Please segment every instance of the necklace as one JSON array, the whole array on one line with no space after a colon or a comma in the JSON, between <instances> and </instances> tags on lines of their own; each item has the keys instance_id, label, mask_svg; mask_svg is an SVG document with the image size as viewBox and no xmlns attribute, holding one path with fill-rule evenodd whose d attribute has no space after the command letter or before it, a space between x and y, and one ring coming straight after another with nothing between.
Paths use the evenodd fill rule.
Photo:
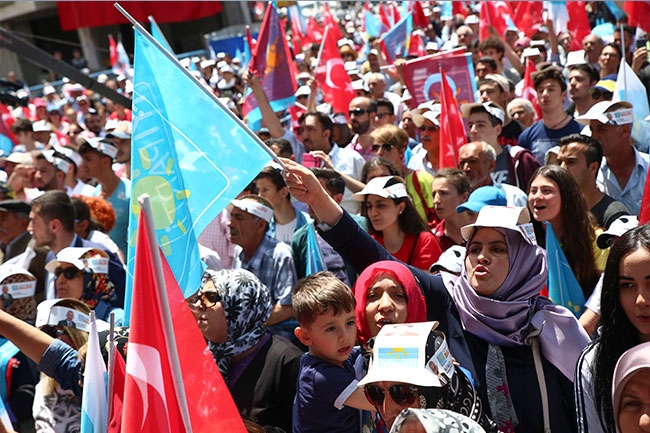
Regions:
<instances>
[{"instance_id":1,"label":"necklace","mask_svg":"<svg viewBox=\"0 0 650 433\"><path fill-rule=\"evenodd\" d=\"M548 129L552 129L552 130L556 129L556 128L567 120L567 118L570 118L571 116L567 114L565 114L565 115L560 121L555 124L551 126L547 126Z\"/></svg>"}]
</instances>

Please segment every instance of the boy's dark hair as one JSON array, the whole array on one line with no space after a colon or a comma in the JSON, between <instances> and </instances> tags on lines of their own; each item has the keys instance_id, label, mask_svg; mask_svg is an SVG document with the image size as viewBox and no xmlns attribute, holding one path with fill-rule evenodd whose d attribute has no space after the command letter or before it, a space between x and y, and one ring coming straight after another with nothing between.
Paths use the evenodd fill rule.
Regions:
<instances>
[{"instance_id":1,"label":"boy's dark hair","mask_svg":"<svg viewBox=\"0 0 650 433\"><path fill-rule=\"evenodd\" d=\"M567 85L561 71L557 68L553 66L549 66L533 74L533 84L536 90L540 86L543 81L548 80L554 80L558 83L560 87L562 92L566 91Z\"/></svg>"},{"instance_id":2,"label":"boy's dark hair","mask_svg":"<svg viewBox=\"0 0 650 433\"><path fill-rule=\"evenodd\" d=\"M354 311L356 305L356 301L352 292L345 284L332 273L328 271L322 271L299 280L292 292L292 304L297 321L301 327L307 327L313 323L317 316L330 312L335 315Z\"/></svg>"},{"instance_id":3,"label":"boy's dark hair","mask_svg":"<svg viewBox=\"0 0 650 433\"><path fill-rule=\"evenodd\" d=\"M476 62L477 63L482 63L487 64L489 68L493 71L497 71L498 70L497 65L495 60L490 57L486 56L484 56L479 58Z\"/></svg>"},{"instance_id":4,"label":"boy's dark hair","mask_svg":"<svg viewBox=\"0 0 650 433\"><path fill-rule=\"evenodd\" d=\"M378 107L382 106L388 108L389 110L389 114L394 115L395 111L394 106L391 101L385 98L380 98L375 101L375 109L374 111L376 112Z\"/></svg>"},{"instance_id":5,"label":"boy's dark hair","mask_svg":"<svg viewBox=\"0 0 650 433\"><path fill-rule=\"evenodd\" d=\"M481 53L485 53L486 50L491 48L495 49L499 53L505 53L505 47L504 42L500 39L496 37L488 37L479 43L478 49Z\"/></svg>"},{"instance_id":6,"label":"boy's dark hair","mask_svg":"<svg viewBox=\"0 0 650 433\"><path fill-rule=\"evenodd\" d=\"M278 157L290 158L294 154L291 145L289 141L283 138L272 138L265 141L265 144L270 147L273 145L277 145L279 150Z\"/></svg>"},{"instance_id":7,"label":"boy's dark hair","mask_svg":"<svg viewBox=\"0 0 650 433\"><path fill-rule=\"evenodd\" d=\"M331 169L325 168L312 168L311 170L318 179L325 179L325 188L332 194L344 194L345 188L345 181L339 172Z\"/></svg>"},{"instance_id":8,"label":"boy's dark hair","mask_svg":"<svg viewBox=\"0 0 650 433\"><path fill-rule=\"evenodd\" d=\"M32 127L33 122L31 120L24 118L19 118L15 120L15 121L11 126L11 131L15 134L21 132L33 132L33 125Z\"/></svg>"},{"instance_id":9,"label":"boy's dark hair","mask_svg":"<svg viewBox=\"0 0 650 433\"><path fill-rule=\"evenodd\" d=\"M588 78L590 83L596 82L600 80L599 73L595 67L587 63L579 64L570 66L569 69L571 71L575 70L579 70L585 73Z\"/></svg>"},{"instance_id":10,"label":"boy's dark hair","mask_svg":"<svg viewBox=\"0 0 650 433\"><path fill-rule=\"evenodd\" d=\"M47 222L57 218L61 223L64 229L68 232L74 232L75 210L70 198L64 191L45 191L45 193L33 200L32 205L33 212L38 215Z\"/></svg>"},{"instance_id":11,"label":"boy's dark hair","mask_svg":"<svg viewBox=\"0 0 650 433\"><path fill-rule=\"evenodd\" d=\"M602 147L599 141L589 136L575 133L561 138L558 142L558 146L561 147L574 143L578 143L584 145L586 148L584 152L587 165L597 161L599 168L601 164L603 155Z\"/></svg>"}]
</instances>

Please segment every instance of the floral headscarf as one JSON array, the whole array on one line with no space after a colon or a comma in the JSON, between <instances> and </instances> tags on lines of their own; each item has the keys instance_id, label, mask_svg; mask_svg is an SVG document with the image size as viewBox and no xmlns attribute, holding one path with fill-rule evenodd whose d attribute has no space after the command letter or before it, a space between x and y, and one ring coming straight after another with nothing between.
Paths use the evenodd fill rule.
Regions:
<instances>
[{"instance_id":1,"label":"floral headscarf","mask_svg":"<svg viewBox=\"0 0 650 433\"><path fill-rule=\"evenodd\" d=\"M267 332L265 325L272 311L272 303L269 291L265 285L252 273L243 269L230 269L228 270L214 271L208 270L203 274L202 287L210 278L222 298L222 302L228 326L228 338L226 342L220 344L208 342L209 347L224 378L228 376L232 357L242 353L258 344Z\"/></svg>"}]
</instances>

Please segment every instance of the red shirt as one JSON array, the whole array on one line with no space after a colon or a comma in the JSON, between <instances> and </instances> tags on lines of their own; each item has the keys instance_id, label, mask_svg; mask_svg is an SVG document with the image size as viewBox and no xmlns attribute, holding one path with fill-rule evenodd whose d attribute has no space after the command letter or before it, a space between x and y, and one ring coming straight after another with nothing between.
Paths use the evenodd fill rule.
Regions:
<instances>
[{"instance_id":1,"label":"red shirt","mask_svg":"<svg viewBox=\"0 0 650 433\"><path fill-rule=\"evenodd\" d=\"M422 232L418 235L406 234L404 241L401 247L396 253L392 254L398 260L422 270L428 271L431 265L437 261L442 251L435 236L430 232ZM381 234L372 235L384 248L383 237Z\"/></svg>"}]
</instances>

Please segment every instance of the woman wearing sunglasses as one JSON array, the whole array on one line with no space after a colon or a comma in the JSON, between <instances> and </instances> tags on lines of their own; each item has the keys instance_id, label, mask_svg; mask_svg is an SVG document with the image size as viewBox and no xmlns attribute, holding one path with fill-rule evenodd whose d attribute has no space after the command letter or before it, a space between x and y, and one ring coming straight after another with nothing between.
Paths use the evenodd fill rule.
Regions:
<instances>
[{"instance_id":1,"label":"woman wearing sunglasses","mask_svg":"<svg viewBox=\"0 0 650 433\"><path fill-rule=\"evenodd\" d=\"M202 333L208 342L209 347L242 417L250 419L262 425L271 425L291 432L292 411L300 360L303 352L285 338L270 334L265 327L265 323L270 315L272 307L269 291L254 274L242 269L205 272L200 290L187 300Z\"/></svg>"},{"instance_id":2,"label":"woman wearing sunglasses","mask_svg":"<svg viewBox=\"0 0 650 433\"><path fill-rule=\"evenodd\" d=\"M435 238L415 209L409 197L402 179L394 175L372 179L363 190L353 196L356 200L363 201L362 213L367 219L369 231L373 237L398 259L417 268L427 270L438 258L441 252L440 248Z\"/></svg>"},{"instance_id":3,"label":"woman wearing sunglasses","mask_svg":"<svg viewBox=\"0 0 650 433\"><path fill-rule=\"evenodd\" d=\"M548 270L545 252L525 234L532 230L526 224L531 220L525 208L513 208L485 206L480 212L476 223L461 230L467 242L467 251L461 276L456 279L429 274L410 267L411 271L421 283L428 310L447 331L451 353L465 367L471 371L485 407L489 409L491 417L503 431L540 433L550 429L554 432L572 432L576 430L575 407L573 393L574 369L581 350L590 340L571 312L538 295L545 284ZM390 255L366 234L324 193L319 183L305 170L288 160L283 160L287 168L287 182L294 197L310 205L320 221L321 236L360 272L372 263L390 259ZM462 335L454 335L459 319L464 331Z\"/></svg>"},{"instance_id":4,"label":"woman wearing sunglasses","mask_svg":"<svg viewBox=\"0 0 650 433\"><path fill-rule=\"evenodd\" d=\"M45 267L55 278L55 289L57 298L71 298L81 300L95 312L97 318L106 322L110 321L110 314L114 313L115 326L121 326L124 314L123 309L113 306L118 301L114 285L109 278L108 272L109 262L108 255L102 250L94 248L74 247L68 247L63 249L57 254L56 259L49 262Z\"/></svg>"},{"instance_id":5,"label":"woman wearing sunglasses","mask_svg":"<svg viewBox=\"0 0 650 433\"><path fill-rule=\"evenodd\" d=\"M423 409L428 408L448 409L455 412L465 414L477 422L489 433L497 433L496 425L484 414L481 401L467 376L454 363L443 333L435 330L438 322L426 322L409 325L386 325L375 338L372 353L372 359L368 373L359 383L367 399L376 409L381 419L377 431L381 431L384 426L390 430L401 411L407 408Z\"/></svg>"},{"instance_id":6,"label":"woman wearing sunglasses","mask_svg":"<svg viewBox=\"0 0 650 433\"><path fill-rule=\"evenodd\" d=\"M380 126L370 134L373 141L372 148L374 155L388 159L394 166L398 168L398 175L405 180L406 187L416 209L423 220L434 224L437 220L433 207L431 186L433 182L433 177L426 170L413 170L405 166L405 153L407 149L409 137L406 131L403 129L391 124Z\"/></svg>"}]
</instances>

